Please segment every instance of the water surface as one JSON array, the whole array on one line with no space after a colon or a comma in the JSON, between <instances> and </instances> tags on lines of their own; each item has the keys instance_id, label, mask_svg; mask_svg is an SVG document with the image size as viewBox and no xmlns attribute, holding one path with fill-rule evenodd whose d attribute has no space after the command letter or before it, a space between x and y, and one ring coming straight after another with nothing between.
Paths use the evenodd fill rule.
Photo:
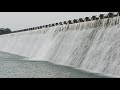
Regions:
<instances>
[{"instance_id":1,"label":"water surface","mask_svg":"<svg viewBox=\"0 0 120 90\"><path fill-rule=\"evenodd\" d=\"M0 78L107 78L109 77L99 75L99 74L85 72L85 71L78 70L70 67L65 66L57 65L44 61L31 61L23 60L27 58L16 55L3 52L0 52Z\"/></svg>"}]
</instances>

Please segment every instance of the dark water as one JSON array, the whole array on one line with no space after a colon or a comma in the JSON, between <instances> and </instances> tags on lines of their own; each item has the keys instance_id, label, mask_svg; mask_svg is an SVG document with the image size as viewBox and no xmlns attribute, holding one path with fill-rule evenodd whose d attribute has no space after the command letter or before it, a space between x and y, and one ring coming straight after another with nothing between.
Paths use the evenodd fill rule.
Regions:
<instances>
[{"instance_id":1,"label":"dark water","mask_svg":"<svg viewBox=\"0 0 120 90\"><path fill-rule=\"evenodd\" d=\"M25 58L20 56L19 56L3 52L0 52L0 78L106 78L108 77L97 75L99 74L90 73L83 71L74 69L70 67L65 66L55 65L51 63L42 61L31 61L21 60Z\"/></svg>"}]
</instances>

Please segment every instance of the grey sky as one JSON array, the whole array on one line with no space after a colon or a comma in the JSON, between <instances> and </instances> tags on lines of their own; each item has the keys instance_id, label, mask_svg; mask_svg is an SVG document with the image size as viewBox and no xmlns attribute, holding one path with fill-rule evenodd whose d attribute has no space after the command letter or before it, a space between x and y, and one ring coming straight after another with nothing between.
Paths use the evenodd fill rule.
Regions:
<instances>
[{"instance_id":1,"label":"grey sky","mask_svg":"<svg viewBox=\"0 0 120 90\"><path fill-rule=\"evenodd\" d=\"M103 14L105 13L105 14L109 12L1 12L0 13L0 28L9 28L14 31L15 30L17 30L31 27L43 25L45 24L45 25L47 24L54 23L66 20L70 20L79 18L83 18L87 16L98 15L101 13Z\"/></svg>"}]
</instances>

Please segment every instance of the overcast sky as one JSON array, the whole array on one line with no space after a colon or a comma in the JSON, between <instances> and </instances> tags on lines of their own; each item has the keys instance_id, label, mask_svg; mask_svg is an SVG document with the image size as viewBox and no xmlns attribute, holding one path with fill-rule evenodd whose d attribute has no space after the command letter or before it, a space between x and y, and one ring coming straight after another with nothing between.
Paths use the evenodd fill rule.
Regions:
<instances>
[{"instance_id":1,"label":"overcast sky","mask_svg":"<svg viewBox=\"0 0 120 90\"><path fill-rule=\"evenodd\" d=\"M44 25L52 23L54 23L66 20L71 20L81 18L83 18L87 16L99 15L100 13L105 14L109 12L0 12L0 28L10 28L12 31L26 28L37 26Z\"/></svg>"}]
</instances>

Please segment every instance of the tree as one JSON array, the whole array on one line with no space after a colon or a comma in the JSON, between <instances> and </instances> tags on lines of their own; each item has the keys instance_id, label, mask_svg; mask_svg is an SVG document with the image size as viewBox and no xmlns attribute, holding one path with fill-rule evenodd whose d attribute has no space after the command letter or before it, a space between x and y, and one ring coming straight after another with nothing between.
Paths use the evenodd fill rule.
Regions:
<instances>
[{"instance_id":1,"label":"tree","mask_svg":"<svg viewBox=\"0 0 120 90\"><path fill-rule=\"evenodd\" d=\"M0 35L5 34L11 33L11 30L8 28L0 28Z\"/></svg>"}]
</instances>

